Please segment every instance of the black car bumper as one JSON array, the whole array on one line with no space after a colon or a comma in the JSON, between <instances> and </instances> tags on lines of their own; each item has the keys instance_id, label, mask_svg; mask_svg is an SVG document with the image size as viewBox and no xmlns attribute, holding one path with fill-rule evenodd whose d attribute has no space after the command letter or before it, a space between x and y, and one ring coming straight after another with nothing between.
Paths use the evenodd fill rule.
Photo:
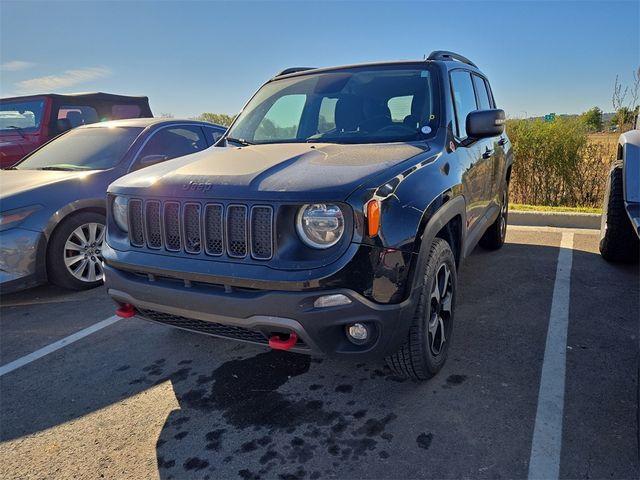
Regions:
<instances>
[{"instance_id":1,"label":"black car bumper","mask_svg":"<svg viewBox=\"0 0 640 480\"><path fill-rule=\"evenodd\" d=\"M413 311L410 298L401 303L381 305L368 300L350 289L327 289L298 291L266 290L234 287L145 275L115 268L105 264L106 285L110 296L120 305L129 304L134 306L138 316L149 320L216 336L266 345L272 335L294 333L300 339L291 350L311 354L356 354L374 357L381 357L398 349L407 338ZM366 323L371 329L370 341L362 345L353 344L346 335L346 326L357 322ZM315 300L323 295L342 294L350 300L350 304L321 308L314 307Z\"/></svg>"}]
</instances>

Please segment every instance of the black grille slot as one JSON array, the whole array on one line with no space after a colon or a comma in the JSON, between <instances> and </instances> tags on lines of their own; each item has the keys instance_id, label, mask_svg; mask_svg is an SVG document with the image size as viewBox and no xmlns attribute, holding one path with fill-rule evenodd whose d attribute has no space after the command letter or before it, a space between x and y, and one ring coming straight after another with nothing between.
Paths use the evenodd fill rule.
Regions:
<instances>
[{"instance_id":1,"label":"black grille slot","mask_svg":"<svg viewBox=\"0 0 640 480\"><path fill-rule=\"evenodd\" d=\"M251 236L251 252L254 259L267 260L272 257L272 220L273 212L271 207L265 206L254 206L251 210L251 226L250 230Z\"/></svg>"},{"instance_id":2,"label":"black grille slot","mask_svg":"<svg viewBox=\"0 0 640 480\"><path fill-rule=\"evenodd\" d=\"M146 229L146 235L147 245L151 248L158 249L162 247L161 229L160 206L160 201L148 201L145 203Z\"/></svg>"},{"instance_id":3,"label":"black grille slot","mask_svg":"<svg viewBox=\"0 0 640 480\"><path fill-rule=\"evenodd\" d=\"M207 204L205 208L205 250L207 254L214 255L222 255L223 251L223 209L222 205L214 204Z\"/></svg>"},{"instance_id":4,"label":"black grille slot","mask_svg":"<svg viewBox=\"0 0 640 480\"><path fill-rule=\"evenodd\" d=\"M144 245L144 234L142 201L137 199L131 199L128 204L130 229L129 235L131 244L140 247Z\"/></svg>"},{"instance_id":5,"label":"black grille slot","mask_svg":"<svg viewBox=\"0 0 640 480\"><path fill-rule=\"evenodd\" d=\"M227 210L227 243L228 255L232 257L241 258L247 256L247 207L243 205L230 205Z\"/></svg>"},{"instance_id":6,"label":"black grille slot","mask_svg":"<svg viewBox=\"0 0 640 480\"><path fill-rule=\"evenodd\" d=\"M185 250L189 253L200 253L201 249L201 229L200 210L201 208L199 204L189 203L184 205L184 232Z\"/></svg>"},{"instance_id":7,"label":"black grille slot","mask_svg":"<svg viewBox=\"0 0 640 480\"><path fill-rule=\"evenodd\" d=\"M185 329L221 337L251 342L266 345L268 341L267 337L259 331L231 325L227 325L211 322L188 318L171 314L145 309L139 309L141 316L153 321Z\"/></svg>"},{"instance_id":8,"label":"black grille slot","mask_svg":"<svg viewBox=\"0 0 640 480\"><path fill-rule=\"evenodd\" d=\"M176 202L166 202L164 206L164 219L165 241L165 246L167 250L178 251L181 249L180 231L180 205Z\"/></svg>"}]
</instances>

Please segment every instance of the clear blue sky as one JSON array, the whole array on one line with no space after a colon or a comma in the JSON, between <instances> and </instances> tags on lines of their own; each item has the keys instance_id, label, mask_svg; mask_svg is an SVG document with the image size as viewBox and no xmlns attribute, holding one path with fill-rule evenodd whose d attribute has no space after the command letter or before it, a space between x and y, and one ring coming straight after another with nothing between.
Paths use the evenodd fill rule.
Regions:
<instances>
[{"instance_id":1,"label":"clear blue sky","mask_svg":"<svg viewBox=\"0 0 640 480\"><path fill-rule=\"evenodd\" d=\"M194 116L202 112L236 113L259 85L279 70L289 66L323 66L393 59L418 59L436 48L456 51L472 58L489 77L499 104L511 116L538 115L550 112L579 113L595 105L611 112L611 96L616 73L626 85L632 83L632 73L640 64L640 1L616 1L389 2L256 2L174 1L156 2L45 2L0 0L0 96L47 91L63 92L94 91L148 95L155 113L167 112L177 116Z\"/></svg>"}]
</instances>

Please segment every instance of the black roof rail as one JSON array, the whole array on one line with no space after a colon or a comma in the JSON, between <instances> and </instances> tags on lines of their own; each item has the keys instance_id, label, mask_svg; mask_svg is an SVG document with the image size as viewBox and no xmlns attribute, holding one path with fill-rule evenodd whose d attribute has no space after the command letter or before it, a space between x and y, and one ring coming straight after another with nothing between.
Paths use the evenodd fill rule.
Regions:
<instances>
[{"instance_id":1,"label":"black roof rail","mask_svg":"<svg viewBox=\"0 0 640 480\"><path fill-rule=\"evenodd\" d=\"M277 77L303 71L312 70L316 68L314 67L290 67L279 72L276 76Z\"/></svg>"},{"instance_id":2,"label":"black roof rail","mask_svg":"<svg viewBox=\"0 0 640 480\"><path fill-rule=\"evenodd\" d=\"M428 60L456 60L474 67L478 69L477 65L467 58L461 55L454 52L441 50L438 50L431 52L427 59Z\"/></svg>"}]
</instances>

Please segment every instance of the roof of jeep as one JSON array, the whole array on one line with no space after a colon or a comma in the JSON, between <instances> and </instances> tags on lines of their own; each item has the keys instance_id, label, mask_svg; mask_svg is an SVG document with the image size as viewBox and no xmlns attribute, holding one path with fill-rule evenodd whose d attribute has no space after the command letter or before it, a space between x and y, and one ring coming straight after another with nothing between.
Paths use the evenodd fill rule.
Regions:
<instances>
[{"instance_id":1,"label":"roof of jeep","mask_svg":"<svg viewBox=\"0 0 640 480\"><path fill-rule=\"evenodd\" d=\"M326 67L316 68L309 68L291 73L274 76L270 81L307 75L356 68L401 65L410 65L418 67L430 64L438 64L442 65L448 70L459 68L463 68L480 73L482 73L477 66L472 65L451 59L444 60L440 59L436 60L406 60L384 61Z\"/></svg>"},{"instance_id":2,"label":"roof of jeep","mask_svg":"<svg viewBox=\"0 0 640 480\"><path fill-rule=\"evenodd\" d=\"M93 100L126 101L132 101L139 102L141 101L148 102L148 97L144 96L132 96L99 92L81 92L77 93L64 94L50 93L45 93L3 98L0 101L13 101L36 97L68 98L72 98L76 100L80 99Z\"/></svg>"}]
</instances>

